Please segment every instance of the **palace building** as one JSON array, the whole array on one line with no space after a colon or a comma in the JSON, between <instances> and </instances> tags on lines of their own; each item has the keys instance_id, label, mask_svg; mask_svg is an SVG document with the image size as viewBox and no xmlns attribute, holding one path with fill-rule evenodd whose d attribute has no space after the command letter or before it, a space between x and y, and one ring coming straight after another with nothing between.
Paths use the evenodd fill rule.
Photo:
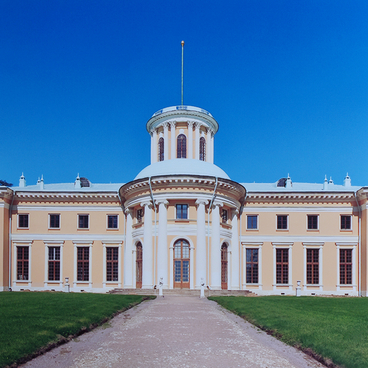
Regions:
<instances>
[{"instance_id":1,"label":"palace building","mask_svg":"<svg viewBox=\"0 0 368 368\"><path fill-rule=\"evenodd\" d=\"M163 289L200 289L202 284L213 290L249 290L260 295L295 294L296 287L300 284L302 295L367 295L368 280L367 237L368 224L367 211L368 187L353 186L347 174L342 186L327 180L320 184L292 182L289 176L272 183L239 183L234 181L220 168L214 164L214 138L220 126L210 113L200 108L180 105L159 110L147 121L146 128L151 137L151 162L132 181L122 184L96 184L78 176L73 183L59 184L46 184L42 178L36 185L27 185L23 174L16 188L0 187L0 290L48 290L65 291L68 283L71 291L106 292L117 288L132 289L152 289L162 281Z\"/></svg>"}]
</instances>

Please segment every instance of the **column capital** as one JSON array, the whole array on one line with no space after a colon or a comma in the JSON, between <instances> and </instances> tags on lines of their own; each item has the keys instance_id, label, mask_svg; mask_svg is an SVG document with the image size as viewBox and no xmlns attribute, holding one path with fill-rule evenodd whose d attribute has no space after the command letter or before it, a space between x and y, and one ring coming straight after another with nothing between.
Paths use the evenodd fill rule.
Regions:
<instances>
[{"instance_id":1,"label":"column capital","mask_svg":"<svg viewBox=\"0 0 368 368\"><path fill-rule=\"evenodd\" d=\"M217 207L223 207L224 205L224 203L220 201L216 201L216 199L213 203L212 207L214 208Z\"/></svg>"},{"instance_id":2,"label":"column capital","mask_svg":"<svg viewBox=\"0 0 368 368\"><path fill-rule=\"evenodd\" d=\"M170 123L166 121L161 125L165 128L163 129L168 129Z\"/></svg>"},{"instance_id":3,"label":"column capital","mask_svg":"<svg viewBox=\"0 0 368 368\"><path fill-rule=\"evenodd\" d=\"M195 122L193 121L188 121L188 127L191 128L194 126Z\"/></svg>"},{"instance_id":4,"label":"column capital","mask_svg":"<svg viewBox=\"0 0 368 368\"><path fill-rule=\"evenodd\" d=\"M199 122L194 122L194 125L196 129L199 129L203 124Z\"/></svg>"},{"instance_id":5,"label":"column capital","mask_svg":"<svg viewBox=\"0 0 368 368\"><path fill-rule=\"evenodd\" d=\"M213 130L209 128L208 127L208 132L211 138L214 137L214 130Z\"/></svg>"},{"instance_id":6,"label":"column capital","mask_svg":"<svg viewBox=\"0 0 368 368\"><path fill-rule=\"evenodd\" d=\"M150 134L153 135L153 134L157 134L157 130L158 129L154 128L150 130Z\"/></svg>"},{"instance_id":7,"label":"column capital","mask_svg":"<svg viewBox=\"0 0 368 368\"><path fill-rule=\"evenodd\" d=\"M240 212L238 208L232 208L231 210L232 216L237 216L239 213Z\"/></svg>"},{"instance_id":8,"label":"column capital","mask_svg":"<svg viewBox=\"0 0 368 368\"><path fill-rule=\"evenodd\" d=\"M146 206L150 209L153 207L152 202L153 201L150 200L142 202L140 204L141 207L146 207Z\"/></svg>"},{"instance_id":9,"label":"column capital","mask_svg":"<svg viewBox=\"0 0 368 368\"><path fill-rule=\"evenodd\" d=\"M205 199L199 198L198 198L195 203L198 207L200 204L207 205L209 201Z\"/></svg>"},{"instance_id":10,"label":"column capital","mask_svg":"<svg viewBox=\"0 0 368 368\"><path fill-rule=\"evenodd\" d=\"M164 205L167 209L168 204L169 206L169 201L166 199L159 199L155 201L157 202L155 203L159 204L157 205L164 204Z\"/></svg>"},{"instance_id":11,"label":"column capital","mask_svg":"<svg viewBox=\"0 0 368 368\"><path fill-rule=\"evenodd\" d=\"M170 124L171 128L175 128L176 124L176 121L169 121L168 123Z\"/></svg>"},{"instance_id":12,"label":"column capital","mask_svg":"<svg viewBox=\"0 0 368 368\"><path fill-rule=\"evenodd\" d=\"M125 208L125 214L128 215L133 213L133 209L131 208Z\"/></svg>"}]
</instances>

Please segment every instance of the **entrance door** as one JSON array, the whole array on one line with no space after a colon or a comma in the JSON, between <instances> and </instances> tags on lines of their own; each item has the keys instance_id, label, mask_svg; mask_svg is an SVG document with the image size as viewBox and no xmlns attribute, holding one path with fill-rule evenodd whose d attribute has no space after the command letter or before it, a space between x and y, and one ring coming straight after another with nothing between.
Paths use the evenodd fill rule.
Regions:
<instances>
[{"instance_id":1,"label":"entrance door","mask_svg":"<svg viewBox=\"0 0 368 368\"><path fill-rule=\"evenodd\" d=\"M140 242L139 242L136 247L136 288L138 289L142 288L142 246Z\"/></svg>"},{"instance_id":2,"label":"entrance door","mask_svg":"<svg viewBox=\"0 0 368 368\"><path fill-rule=\"evenodd\" d=\"M189 279L189 266L190 262L189 247L189 243L183 239L179 239L174 245L174 288L190 288Z\"/></svg>"},{"instance_id":3,"label":"entrance door","mask_svg":"<svg viewBox=\"0 0 368 368\"><path fill-rule=\"evenodd\" d=\"M221 289L226 290L228 289L228 248L226 244L224 242L221 248Z\"/></svg>"}]
</instances>

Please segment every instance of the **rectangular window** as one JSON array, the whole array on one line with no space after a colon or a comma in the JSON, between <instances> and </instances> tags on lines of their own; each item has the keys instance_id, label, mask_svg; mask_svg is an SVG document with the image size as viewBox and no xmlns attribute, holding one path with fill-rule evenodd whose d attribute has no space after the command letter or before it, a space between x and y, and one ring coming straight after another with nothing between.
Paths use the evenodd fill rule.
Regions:
<instances>
[{"instance_id":1,"label":"rectangular window","mask_svg":"<svg viewBox=\"0 0 368 368\"><path fill-rule=\"evenodd\" d=\"M277 215L277 229L280 230L284 230L288 229L288 216L286 215Z\"/></svg>"},{"instance_id":2,"label":"rectangular window","mask_svg":"<svg viewBox=\"0 0 368 368\"><path fill-rule=\"evenodd\" d=\"M319 284L319 249L307 249L307 284Z\"/></svg>"},{"instance_id":3,"label":"rectangular window","mask_svg":"<svg viewBox=\"0 0 368 368\"><path fill-rule=\"evenodd\" d=\"M118 281L118 260L119 248L117 247L107 247L106 250L106 280L109 281Z\"/></svg>"},{"instance_id":4,"label":"rectangular window","mask_svg":"<svg viewBox=\"0 0 368 368\"><path fill-rule=\"evenodd\" d=\"M18 227L21 228L28 228L29 226L29 215L27 214L19 214L18 217Z\"/></svg>"},{"instance_id":5,"label":"rectangular window","mask_svg":"<svg viewBox=\"0 0 368 368\"><path fill-rule=\"evenodd\" d=\"M80 281L89 281L89 247L77 247L77 280Z\"/></svg>"},{"instance_id":6,"label":"rectangular window","mask_svg":"<svg viewBox=\"0 0 368 368\"><path fill-rule=\"evenodd\" d=\"M276 249L276 283L279 284L288 284L288 249Z\"/></svg>"},{"instance_id":7,"label":"rectangular window","mask_svg":"<svg viewBox=\"0 0 368 368\"><path fill-rule=\"evenodd\" d=\"M227 223L228 217L228 211L226 209L222 209L221 213L222 223Z\"/></svg>"},{"instance_id":8,"label":"rectangular window","mask_svg":"<svg viewBox=\"0 0 368 368\"><path fill-rule=\"evenodd\" d=\"M81 229L88 229L89 227L89 215L78 215L78 228Z\"/></svg>"},{"instance_id":9,"label":"rectangular window","mask_svg":"<svg viewBox=\"0 0 368 368\"><path fill-rule=\"evenodd\" d=\"M258 249L246 249L246 283L258 283Z\"/></svg>"},{"instance_id":10,"label":"rectangular window","mask_svg":"<svg viewBox=\"0 0 368 368\"><path fill-rule=\"evenodd\" d=\"M176 207L176 219L188 219L188 205L186 204L177 204Z\"/></svg>"},{"instance_id":11,"label":"rectangular window","mask_svg":"<svg viewBox=\"0 0 368 368\"><path fill-rule=\"evenodd\" d=\"M307 215L308 223L308 230L317 230L318 228L318 215Z\"/></svg>"},{"instance_id":12,"label":"rectangular window","mask_svg":"<svg viewBox=\"0 0 368 368\"><path fill-rule=\"evenodd\" d=\"M340 249L340 284L352 285L352 250L350 249Z\"/></svg>"},{"instance_id":13,"label":"rectangular window","mask_svg":"<svg viewBox=\"0 0 368 368\"><path fill-rule=\"evenodd\" d=\"M341 215L341 230L351 230L351 216L349 215Z\"/></svg>"},{"instance_id":14,"label":"rectangular window","mask_svg":"<svg viewBox=\"0 0 368 368\"><path fill-rule=\"evenodd\" d=\"M140 223L142 222L143 216L143 209L138 209L137 212L136 216L137 218L137 222Z\"/></svg>"},{"instance_id":15,"label":"rectangular window","mask_svg":"<svg viewBox=\"0 0 368 368\"><path fill-rule=\"evenodd\" d=\"M110 215L106 216L108 217L108 229L117 229L118 227L118 215Z\"/></svg>"},{"instance_id":16,"label":"rectangular window","mask_svg":"<svg viewBox=\"0 0 368 368\"><path fill-rule=\"evenodd\" d=\"M49 247L48 258L48 280L51 281L60 281L60 247Z\"/></svg>"},{"instance_id":17,"label":"rectangular window","mask_svg":"<svg viewBox=\"0 0 368 368\"><path fill-rule=\"evenodd\" d=\"M49 217L49 228L60 228L60 214L50 214Z\"/></svg>"},{"instance_id":18,"label":"rectangular window","mask_svg":"<svg viewBox=\"0 0 368 368\"><path fill-rule=\"evenodd\" d=\"M29 278L29 247L17 247L17 280L28 280Z\"/></svg>"},{"instance_id":19,"label":"rectangular window","mask_svg":"<svg viewBox=\"0 0 368 368\"><path fill-rule=\"evenodd\" d=\"M247 229L250 230L258 229L258 216L256 215L247 215Z\"/></svg>"}]
</instances>

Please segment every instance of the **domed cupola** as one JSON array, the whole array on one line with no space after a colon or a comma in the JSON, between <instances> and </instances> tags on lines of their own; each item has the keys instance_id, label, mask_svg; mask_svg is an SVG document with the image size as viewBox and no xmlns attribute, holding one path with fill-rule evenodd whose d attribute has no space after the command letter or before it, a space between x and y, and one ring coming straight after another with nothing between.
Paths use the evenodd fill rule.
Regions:
<instances>
[{"instance_id":1,"label":"domed cupola","mask_svg":"<svg viewBox=\"0 0 368 368\"><path fill-rule=\"evenodd\" d=\"M156 112L148 121L146 127L151 136L151 164L161 161L183 158L200 160L210 163L214 163L214 136L220 127L217 122L210 113L203 109L191 106L180 105L162 109Z\"/></svg>"}]
</instances>

